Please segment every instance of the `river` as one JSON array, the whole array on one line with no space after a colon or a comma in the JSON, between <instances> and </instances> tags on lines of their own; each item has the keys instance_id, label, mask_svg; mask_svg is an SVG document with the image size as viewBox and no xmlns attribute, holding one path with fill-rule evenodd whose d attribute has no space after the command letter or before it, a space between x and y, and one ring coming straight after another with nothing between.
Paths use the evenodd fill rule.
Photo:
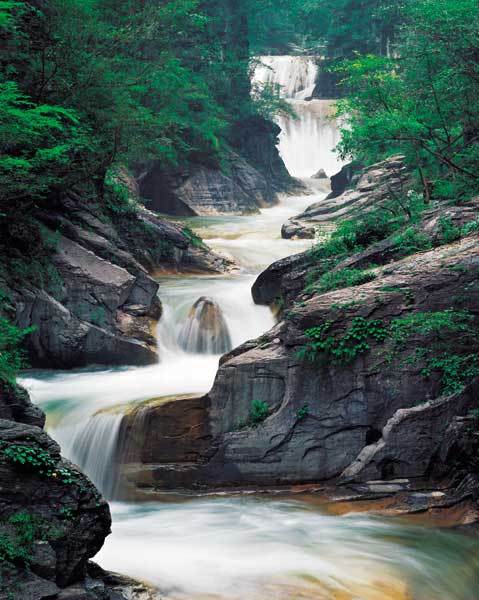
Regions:
<instances>
[{"instance_id":1,"label":"river","mask_svg":"<svg viewBox=\"0 0 479 600\"><path fill-rule=\"evenodd\" d=\"M362 514L332 516L322 508L313 495L285 496L243 494L188 497L167 494L155 503L111 503L114 530L96 559L103 567L145 580L158 587L163 599L270 600L283 599L354 600L473 600L478 597L479 543L469 535ZM259 272L277 259L305 250L311 242L281 240L281 224L327 194L324 182L308 181L312 194L294 197L282 196L279 204L252 216L196 218L187 221L213 249L233 257L240 268L232 274L221 276L172 276L160 278L160 296L165 310L158 329L160 364L143 368L88 369L74 372L29 372L21 379L35 400L47 413L49 433L61 443L64 454L82 467L108 498L115 497L114 459L124 404L173 394L204 393L211 389L220 356L186 352L179 341L192 307L200 297L211 297L221 309L233 347L268 330L276 321L268 308L254 305L250 289ZM266 57L256 74L257 80L282 83L285 97L293 103L299 118L283 120L280 150L291 173L307 178L322 167L330 175L340 166L332 150L338 135L334 122L327 119L332 103L321 101L306 102L316 75L313 62L291 57Z\"/></svg>"}]
</instances>

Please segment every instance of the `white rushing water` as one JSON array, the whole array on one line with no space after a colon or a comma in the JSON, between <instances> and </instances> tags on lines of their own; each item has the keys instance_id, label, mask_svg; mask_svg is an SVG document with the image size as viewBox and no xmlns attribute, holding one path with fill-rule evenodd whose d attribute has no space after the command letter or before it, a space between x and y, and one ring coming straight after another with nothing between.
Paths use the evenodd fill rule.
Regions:
<instances>
[{"instance_id":1,"label":"white rushing water","mask_svg":"<svg viewBox=\"0 0 479 600\"><path fill-rule=\"evenodd\" d=\"M313 177L321 168L330 176L338 172L343 163L332 150L339 143L339 134L337 124L334 118L334 102L327 100L309 100L314 90L318 71L317 58L304 56L262 56L255 70L254 78L259 87L268 84L280 87L282 96L291 104L297 117L279 116L277 121L282 130L279 145L280 153L290 173L299 178Z\"/></svg>"},{"instance_id":2,"label":"white rushing water","mask_svg":"<svg viewBox=\"0 0 479 600\"><path fill-rule=\"evenodd\" d=\"M96 559L104 568L140 578L158 587L158 599L175 600L476 600L478 593L479 548L476 540L457 534L410 526L363 515L329 516L321 506L316 506L314 496L283 499L279 497L219 496L188 498L166 495L159 502L147 504L112 504L113 532ZM122 418L123 405L161 396L205 393L211 388L218 366L219 356L187 352L178 342L198 298L205 296L212 299L222 312L233 346L260 335L275 323L269 308L253 305L250 288L259 272L276 260L307 248L310 242L280 239L281 224L326 194L319 186L313 196L283 197L279 205L252 216L196 218L188 222L216 250L232 256L240 266L238 272L224 276L171 276L160 279L160 295L165 312L157 330L161 363L147 368L87 369L74 372L30 372L21 379L35 401L47 411L49 432L61 443L64 454L79 464L108 497L114 497L116 478L114 464ZM267 57L268 70L256 72L259 79L282 84L289 100L294 103L300 119L282 121L281 152L293 175L310 175L322 168L330 173L340 166L332 150L338 136L334 122L326 118L331 106L323 101L307 102L316 78L316 66L309 58Z\"/></svg>"}]
</instances>

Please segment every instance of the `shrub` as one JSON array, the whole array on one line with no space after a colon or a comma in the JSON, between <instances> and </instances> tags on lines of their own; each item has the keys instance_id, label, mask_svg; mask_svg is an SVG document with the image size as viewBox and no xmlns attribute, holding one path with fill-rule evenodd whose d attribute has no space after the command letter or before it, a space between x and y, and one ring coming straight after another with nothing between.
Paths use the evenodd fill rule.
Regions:
<instances>
[{"instance_id":1,"label":"shrub","mask_svg":"<svg viewBox=\"0 0 479 600\"><path fill-rule=\"evenodd\" d=\"M342 335L327 335L333 323L328 322L316 327L306 330L305 335L310 341L298 351L298 358L312 362L317 361L322 354L331 357L334 362L349 363L353 361L361 354L370 350L370 341L383 342L387 336L387 330L381 320L368 320L362 317L355 317L352 321L350 326Z\"/></svg>"},{"instance_id":2,"label":"shrub","mask_svg":"<svg viewBox=\"0 0 479 600\"><path fill-rule=\"evenodd\" d=\"M255 426L259 425L261 423L268 417L269 411L269 406L266 402L259 400L253 400L250 411L250 423Z\"/></svg>"},{"instance_id":3,"label":"shrub","mask_svg":"<svg viewBox=\"0 0 479 600\"><path fill-rule=\"evenodd\" d=\"M375 279L376 275L370 270L363 270L351 268L347 268L336 271L331 271L323 274L318 281L309 284L305 290L307 292L326 292L332 290L349 287L357 286Z\"/></svg>"},{"instance_id":4,"label":"shrub","mask_svg":"<svg viewBox=\"0 0 479 600\"><path fill-rule=\"evenodd\" d=\"M184 227L182 231L185 236L194 247L199 248L204 248L205 246L204 242L203 241L193 230L188 227Z\"/></svg>"},{"instance_id":5,"label":"shrub","mask_svg":"<svg viewBox=\"0 0 479 600\"><path fill-rule=\"evenodd\" d=\"M439 220L439 231L441 238L442 242L445 244L451 243L461 238L462 234L461 228L454 225L452 220L450 216L442 216Z\"/></svg>"},{"instance_id":6,"label":"shrub","mask_svg":"<svg viewBox=\"0 0 479 600\"><path fill-rule=\"evenodd\" d=\"M472 378L479 376L479 357L476 353L463 356L446 353L432 358L427 362L427 366L422 370L422 374L427 377L434 371L439 371L441 374L442 392L447 395L458 393L463 389Z\"/></svg>"},{"instance_id":7,"label":"shrub","mask_svg":"<svg viewBox=\"0 0 479 600\"><path fill-rule=\"evenodd\" d=\"M15 383L17 374L21 369L26 367L26 363L25 354L20 347L20 345L26 336L33 331L33 328L21 329L12 324L9 320L4 317L0 316L0 381L13 385Z\"/></svg>"},{"instance_id":8,"label":"shrub","mask_svg":"<svg viewBox=\"0 0 479 600\"><path fill-rule=\"evenodd\" d=\"M408 227L407 229L395 237L393 241L400 255L405 257L415 253L431 249L432 247L432 243L429 237L425 234L412 227Z\"/></svg>"}]
</instances>

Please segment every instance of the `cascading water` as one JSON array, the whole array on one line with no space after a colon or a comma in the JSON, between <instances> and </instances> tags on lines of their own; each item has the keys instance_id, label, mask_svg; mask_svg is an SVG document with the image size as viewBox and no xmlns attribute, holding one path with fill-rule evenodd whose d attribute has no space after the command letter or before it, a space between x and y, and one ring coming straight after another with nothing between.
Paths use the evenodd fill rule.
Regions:
<instances>
[{"instance_id":1,"label":"cascading water","mask_svg":"<svg viewBox=\"0 0 479 600\"><path fill-rule=\"evenodd\" d=\"M165 497L165 502L142 504L112 503L113 533L96 559L103 567L148 581L162 590L157 597L166 600L291 600L472 600L477 597L478 541L455 532L444 532L366 515L331 516L315 504L314 497L223 496L210 498ZM120 437L125 410L135 409L135 427L142 429L141 421L149 414L138 403L156 397L205 393L211 388L218 366L219 354L199 354L205 348L197 341L184 347L189 321L201 320L199 298L208 297L221 312L233 346L260 335L275 324L269 309L253 305L250 289L258 273L274 261L307 248L310 242L285 240L280 237L281 224L322 198L322 194L282 198L280 204L253 216L192 219L190 223L214 249L231 255L241 267L235 274L218 277L163 277L159 284L164 313L157 330L161 363L150 367L82 371L66 373L39 372L26 374L22 381L38 404L47 411L49 432L62 444L64 454L80 465L108 497L114 497L118 485L116 465L119 447L128 454L128 447L122 448ZM287 98L294 104L300 119L282 121L281 152L293 175L310 177L321 168L330 173L340 166L331 150L338 136L334 122L326 119L331 106L323 101L308 101L316 76L316 66L309 58L267 57L268 70L256 69L257 80L283 84Z\"/></svg>"},{"instance_id":2,"label":"cascading water","mask_svg":"<svg viewBox=\"0 0 479 600\"><path fill-rule=\"evenodd\" d=\"M228 328L220 308L216 302L209 298L201 297L193 306L190 311L187 319L180 332L179 339L179 344L185 351L194 353L218 355L226 353L232 349L231 339Z\"/></svg>"},{"instance_id":3,"label":"cascading water","mask_svg":"<svg viewBox=\"0 0 479 600\"><path fill-rule=\"evenodd\" d=\"M339 170L342 165L337 156L331 151L339 141L338 127L334 120L334 102L326 100L308 100L314 92L318 70L317 58L305 56L262 56L255 70L254 80L259 87L270 84L280 87L282 97L291 104L297 117L280 116L277 121L282 130L279 147L281 155L290 173L297 178L310 178L322 168L330 176Z\"/></svg>"}]
</instances>

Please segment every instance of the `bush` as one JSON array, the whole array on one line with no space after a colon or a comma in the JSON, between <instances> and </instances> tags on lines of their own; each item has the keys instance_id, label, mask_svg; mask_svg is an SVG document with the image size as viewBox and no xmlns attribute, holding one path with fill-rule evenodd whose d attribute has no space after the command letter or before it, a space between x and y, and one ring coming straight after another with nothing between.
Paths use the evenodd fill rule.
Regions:
<instances>
[{"instance_id":1,"label":"bush","mask_svg":"<svg viewBox=\"0 0 479 600\"><path fill-rule=\"evenodd\" d=\"M404 257L419 252L431 249L432 247L432 243L430 239L427 235L413 227L409 227L393 239L394 243L400 255Z\"/></svg>"},{"instance_id":2,"label":"bush","mask_svg":"<svg viewBox=\"0 0 479 600\"><path fill-rule=\"evenodd\" d=\"M347 268L336 271L331 271L324 274L320 277L318 281L309 284L305 290L307 292L318 292L323 293L332 290L356 286L366 283L375 279L376 275L370 270L363 270L351 268Z\"/></svg>"},{"instance_id":3,"label":"bush","mask_svg":"<svg viewBox=\"0 0 479 600\"><path fill-rule=\"evenodd\" d=\"M259 400L253 400L250 411L250 423L255 426L260 424L268 417L269 413L269 406L266 402Z\"/></svg>"},{"instance_id":4,"label":"bush","mask_svg":"<svg viewBox=\"0 0 479 600\"><path fill-rule=\"evenodd\" d=\"M26 336L33 331L33 328L21 329L12 324L9 320L4 317L0 316L0 380L11 385L15 383L18 372L22 369L26 367L26 360L24 351L19 347Z\"/></svg>"}]
</instances>

